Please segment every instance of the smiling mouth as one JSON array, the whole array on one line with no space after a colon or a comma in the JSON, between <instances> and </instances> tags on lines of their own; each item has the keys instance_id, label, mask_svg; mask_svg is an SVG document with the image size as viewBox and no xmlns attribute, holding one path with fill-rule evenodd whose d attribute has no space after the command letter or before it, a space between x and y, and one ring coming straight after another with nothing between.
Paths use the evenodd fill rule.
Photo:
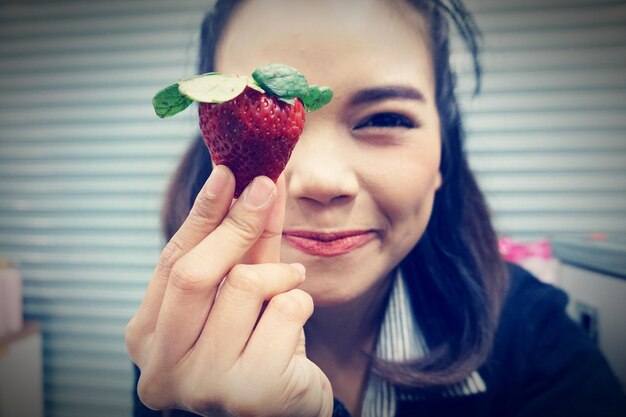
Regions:
<instances>
[{"instance_id":1,"label":"smiling mouth","mask_svg":"<svg viewBox=\"0 0 626 417\"><path fill-rule=\"evenodd\" d=\"M336 256L348 253L372 241L375 237L375 233L370 230L357 230L332 233L323 233L308 231L287 231L283 233L283 237L286 242L297 249L308 254L315 256Z\"/></svg>"}]
</instances>

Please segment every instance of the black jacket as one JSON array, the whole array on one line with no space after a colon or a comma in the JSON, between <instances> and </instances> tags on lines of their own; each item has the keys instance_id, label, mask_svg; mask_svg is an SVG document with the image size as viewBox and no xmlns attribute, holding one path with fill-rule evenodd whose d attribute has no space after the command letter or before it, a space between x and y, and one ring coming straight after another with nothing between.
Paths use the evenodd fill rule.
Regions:
<instances>
[{"instance_id":1,"label":"black jacket","mask_svg":"<svg viewBox=\"0 0 626 417\"><path fill-rule=\"evenodd\" d=\"M562 290L541 282L520 267L510 265L510 285L490 358L479 370L487 388L485 393L456 397L442 397L435 394L426 399L398 402L397 417L412 416L427 417L431 416L494 417L626 417L626 398L618 380L605 359L594 344L566 314L567 296ZM143 406L135 394L135 417L152 417L161 416L159 412L152 411ZM350 416L340 403L336 400L334 417L345 417ZM174 416L192 416L193 414L175 411Z\"/></svg>"}]
</instances>

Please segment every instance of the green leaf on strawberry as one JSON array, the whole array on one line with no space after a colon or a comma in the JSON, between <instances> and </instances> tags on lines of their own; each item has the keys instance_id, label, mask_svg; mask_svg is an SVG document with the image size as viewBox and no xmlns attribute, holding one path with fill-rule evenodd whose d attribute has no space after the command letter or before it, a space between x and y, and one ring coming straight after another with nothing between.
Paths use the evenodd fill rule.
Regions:
<instances>
[{"instance_id":1,"label":"green leaf on strawberry","mask_svg":"<svg viewBox=\"0 0 626 417\"><path fill-rule=\"evenodd\" d=\"M161 118L171 117L172 116L187 108L193 101L191 99L180 93L178 83L175 83L159 91L154 97L152 101L153 106L157 115Z\"/></svg>"},{"instance_id":2,"label":"green leaf on strawberry","mask_svg":"<svg viewBox=\"0 0 626 417\"><path fill-rule=\"evenodd\" d=\"M282 98L303 98L308 92L308 84L306 78L297 70L289 66L282 64L270 64L257 68L252 74L252 78L265 90L270 94Z\"/></svg>"},{"instance_id":3,"label":"green leaf on strawberry","mask_svg":"<svg viewBox=\"0 0 626 417\"><path fill-rule=\"evenodd\" d=\"M311 85L308 90L307 94L302 99L304 105L306 110L310 112L317 110L321 108L332 100L333 96L332 90L328 87L319 87L315 85Z\"/></svg>"}]
</instances>

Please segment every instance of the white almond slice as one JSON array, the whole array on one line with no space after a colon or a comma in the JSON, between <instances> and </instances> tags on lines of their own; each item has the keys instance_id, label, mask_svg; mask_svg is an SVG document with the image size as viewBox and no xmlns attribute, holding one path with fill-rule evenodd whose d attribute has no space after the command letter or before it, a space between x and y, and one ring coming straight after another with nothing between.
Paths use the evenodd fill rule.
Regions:
<instances>
[{"instance_id":1,"label":"white almond slice","mask_svg":"<svg viewBox=\"0 0 626 417\"><path fill-rule=\"evenodd\" d=\"M207 103L220 103L231 100L243 92L248 84L248 77L231 74L210 73L179 81L179 91L184 95L196 101Z\"/></svg>"}]
</instances>

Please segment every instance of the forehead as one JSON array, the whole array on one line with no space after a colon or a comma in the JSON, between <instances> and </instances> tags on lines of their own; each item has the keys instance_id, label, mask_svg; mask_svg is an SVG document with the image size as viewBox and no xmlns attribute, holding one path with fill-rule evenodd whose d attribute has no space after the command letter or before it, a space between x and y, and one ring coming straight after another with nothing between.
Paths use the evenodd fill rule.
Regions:
<instances>
[{"instance_id":1,"label":"forehead","mask_svg":"<svg viewBox=\"0 0 626 417\"><path fill-rule=\"evenodd\" d=\"M432 82L431 58L426 37L425 23L419 12L402 0L245 0L235 11L218 45L216 56L216 70L244 74L249 74L258 66L274 62L280 62L297 68L305 74L311 83L335 86L342 82L359 82L369 78L383 77L389 83L404 82L407 76L417 75Z\"/></svg>"}]
</instances>

